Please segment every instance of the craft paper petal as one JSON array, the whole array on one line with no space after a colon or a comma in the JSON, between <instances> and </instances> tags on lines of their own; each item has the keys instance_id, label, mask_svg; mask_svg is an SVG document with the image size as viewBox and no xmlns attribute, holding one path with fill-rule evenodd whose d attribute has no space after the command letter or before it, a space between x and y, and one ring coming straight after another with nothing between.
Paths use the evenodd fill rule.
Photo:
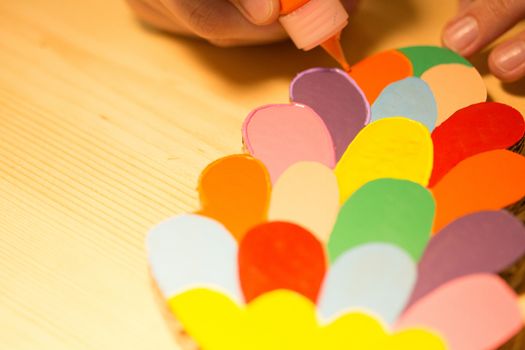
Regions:
<instances>
[{"instance_id":1,"label":"craft paper petal","mask_svg":"<svg viewBox=\"0 0 525 350\"><path fill-rule=\"evenodd\" d=\"M270 221L285 221L297 224L309 230L322 242L326 242L334 226L339 209L339 192L336 178L332 170L319 163L313 162L301 162L293 165L284 172L274 186L270 203L269 217Z\"/></svg>"},{"instance_id":2,"label":"craft paper petal","mask_svg":"<svg viewBox=\"0 0 525 350\"><path fill-rule=\"evenodd\" d=\"M407 179L426 187L432 170L433 154L433 146L429 130L420 123L406 118L397 117L378 120L365 127L348 148L343 157L337 165L335 171L338 181L340 192L341 204L356 190L368 182L380 178Z\"/></svg>"},{"instance_id":3,"label":"craft paper petal","mask_svg":"<svg viewBox=\"0 0 525 350\"><path fill-rule=\"evenodd\" d=\"M435 236L431 240L418 266L418 278L416 286L411 298L410 305L439 286L455 278L476 273L498 273L510 266L525 253L525 228L521 222L506 211L482 211L462 217L448 225Z\"/></svg>"},{"instance_id":4,"label":"craft paper petal","mask_svg":"<svg viewBox=\"0 0 525 350\"><path fill-rule=\"evenodd\" d=\"M410 327L424 327L435 331L444 338L450 349L461 349L476 350L495 349L502 345L523 327L523 318L520 312L517 296L503 280L496 276L485 274L478 274L459 278L449 282L423 298L409 308L401 317L395 329L400 330Z\"/></svg>"},{"instance_id":5,"label":"craft paper petal","mask_svg":"<svg viewBox=\"0 0 525 350\"><path fill-rule=\"evenodd\" d=\"M396 50L391 50L385 52L379 53L364 59L353 66L349 74L361 88L365 94L369 103L373 104L377 97L385 87L394 82L412 76L413 73L412 64L406 56Z\"/></svg>"},{"instance_id":6,"label":"craft paper petal","mask_svg":"<svg viewBox=\"0 0 525 350\"><path fill-rule=\"evenodd\" d=\"M418 78L411 77L393 83L387 86L381 93L374 103L371 110L371 120L374 121L385 118L401 116L420 122L426 126L431 131L434 129L437 117L437 106L432 92L427 83Z\"/></svg>"},{"instance_id":7,"label":"craft paper petal","mask_svg":"<svg viewBox=\"0 0 525 350\"><path fill-rule=\"evenodd\" d=\"M436 125L440 125L455 112L460 109L476 103L485 102L487 98L487 90L483 80L476 68L467 66L462 64L444 64L430 68L420 77L430 86L437 104L438 116Z\"/></svg>"},{"instance_id":8,"label":"craft paper petal","mask_svg":"<svg viewBox=\"0 0 525 350\"><path fill-rule=\"evenodd\" d=\"M283 348L283 350L296 349L306 349L310 350L329 349L339 349L343 350L350 349L385 350L445 350L446 346L443 340L436 334L424 329L416 329L404 330L400 332L390 333L373 317L365 313L354 312L354 313L346 314L327 326L322 328L322 332L317 343L311 342L316 345L315 347L299 348Z\"/></svg>"},{"instance_id":9,"label":"craft paper petal","mask_svg":"<svg viewBox=\"0 0 525 350\"><path fill-rule=\"evenodd\" d=\"M318 239L305 229L295 224L283 222L269 222L251 229L240 243L238 260L239 272L242 290L247 301L251 301L262 294L278 289L287 289L295 291L301 294L315 302L326 270L326 259L324 249Z\"/></svg>"},{"instance_id":10,"label":"craft paper petal","mask_svg":"<svg viewBox=\"0 0 525 350\"><path fill-rule=\"evenodd\" d=\"M524 179L525 169L525 157L506 150L496 150L478 154L462 161L447 174L431 189L436 201L436 218L433 231L437 232L451 222L465 215L483 210L497 210L517 202L525 196L525 183Z\"/></svg>"},{"instance_id":11,"label":"craft paper petal","mask_svg":"<svg viewBox=\"0 0 525 350\"><path fill-rule=\"evenodd\" d=\"M239 241L249 228L266 221L270 197L270 180L267 170L261 162L248 155L233 155L218 160L209 165L202 173L199 182L199 191L201 206L200 214L216 219L226 226Z\"/></svg>"},{"instance_id":12,"label":"craft paper petal","mask_svg":"<svg viewBox=\"0 0 525 350\"><path fill-rule=\"evenodd\" d=\"M415 183L406 180L380 179L368 183L354 193L342 207L327 246L330 261L333 262L346 251L359 245L374 242L383 242L393 244L403 249L417 262L421 256L429 240L434 217L435 205L431 193L425 188Z\"/></svg>"},{"instance_id":13,"label":"craft paper petal","mask_svg":"<svg viewBox=\"0 0 525 350\"><path fill-rule=\"evenodd\" d=\"M215 291L207 289L194 289L173 297L168 300L168 305L176 320L182 325L185 332L198 344L200 349L205 350L247 350L243 347L246 343L248 335L246 333L245 311L236 302L225 295Z\"/></svg>"},{"instance_id":14,"label":"craft paper petal","mask_svg":"<svg viewBox=\"0 0 525 350\"><path fill-rule=\"evenodd\" d=\"M283 104L281 105L267 105L254 110L247 118L243 126L243 135L245 146L249 153L263 162L268 169L273 183L277 180L280 175L290 166L300 161L315 161L323 164L331 168L335 167L335 153L333 141L327 127L317 113L308 106L297 104Z\"/></svg>"},{"instance_id":15,"label":"craft paper petal","mask_svg":"<svg viewBox=\"0 0 525 350\"><path fill-rule=\"evenodd\" d=\"M223 292L239 303L243 300L238 279L237 266L237 242L224 226L212 219L197 215L182 215L167 220L154 227L149 233L147 239L147 248L151 271L163 295L167 298L177 295L187 290L198 287L207 287Z\"/></svg>"},{"instance_id":16,"label":"craft paper petal","mask_svg":"<svg viewBox=\"0 0 525 350\"><path fill-rule=\"evenodd\" d=\"M433 67L442 64L450 64L455 63L464 65L468 67L472 67L471 63L463 57L456 53L446 48L434 46L414 46L397 49L411 61L413 68L413 75L417 77L421 76L424 72Z\"/></svg>"},{"instance_id":17,"label":"craft paper petal","mask_svg":"<svg viewBox=\"0 0 525 350\"><path fill-rule=\"evenodd\" d=\"M434 146L434 166L429 186L433 186L449 171L462 160L479 153L492 150L509 148L517 143L523 138L525 131L525 123L522 115L516 109L503 104L492 102L482 102L459 110L432 132L432 138Z\"/></svg>"},{"instance_id":18,"label":"craft paper petal","mask_svg":"<svg viewBox=\"0 0 525 350\"><path fill-rule=\"evenodd\" d=\"M362 90L348 74L340 69L320 68L314 68L298 74L290 85L290 95L292 101L307 105L316 111L328 128L333 140L336 152L336 160L340 159L346 149L358 133L370 121L370 106Z\"/></svg>"},{"instance_id":19,"label":"craft paper petal","mask_svg":"<svg viewBox=\"0 0 525 350\"><path fill-rule=\"evenodd\" d=\"M421 329L413 329L389 334L376 319L363 313L353 313L345 315L330 324L321 326L316 319L315 306L311 301L294 292L282 290L264 294L245 307L239 307L225 296L209 290L193 290L168 300L170 307L175 316L184 326L189 335L205 350L289 350L293 349L310 350L328 349L413 350L446 350L445 344L439 336Z\"/></svg>"},{"instance_id":20,"label":"craft paper petal","mask_svg":"<svg viewBox=\"0 0 525 350\"><path fill-rule=\"evenodd\" d=\"M323 283L318 304L318 311L323 320L330 320L351 310L364 310L377 316L385 322L392 325L406 305L416 281L416 266L412 258L402 249L390 244L380 243L371 243L354 248L341 255L331 266Z\"/></svg>"}]
</instances>

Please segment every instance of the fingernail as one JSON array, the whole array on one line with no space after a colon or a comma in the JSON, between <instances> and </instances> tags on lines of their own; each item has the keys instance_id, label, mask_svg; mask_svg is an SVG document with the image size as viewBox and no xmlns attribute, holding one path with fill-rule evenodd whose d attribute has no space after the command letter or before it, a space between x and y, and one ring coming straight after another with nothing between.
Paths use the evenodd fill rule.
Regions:
<instances>
[{"instance_id":1,"label":"fingernail","mask_svg":"<svg viewBox=\"0 0 525 350\"><path fill-rule=\"evenodd\" d=\"M494 62L497 67L504 72L510 72L521 66L519 65L525 64L525 41L519 41L502 48L494 51Z\"/></svg>"},{"instance_id":2,"label":"fingernail","mask_svg":"<svg viewBox=\"0 0 525 350\"><path fill-rule=\"evenodd\" d=\"M479 28L477 20L471 16L467 16L456 22L447 28L443 36L443 40L445 45L454 51L461 53L473 43L477 38L479 34Z\"/></svg>"},{"instance_id":3,"label":"fingernail","mask_svg":"<svg viewBox=\"0 0 525 350\"><path fill-rule=\"evenodd\" d=\"M239 0L239 3L242 8L247 16L249 16L252 22L259 24L260 23L264 23L269 20L273 10L273 2L268 0Z\"/></svg>"}]
</instances>

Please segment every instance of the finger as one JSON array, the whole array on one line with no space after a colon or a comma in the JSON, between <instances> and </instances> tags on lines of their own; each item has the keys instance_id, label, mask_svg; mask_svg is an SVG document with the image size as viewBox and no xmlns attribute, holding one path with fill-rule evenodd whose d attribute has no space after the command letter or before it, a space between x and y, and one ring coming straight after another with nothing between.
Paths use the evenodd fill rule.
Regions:
<instances>
[{"instance_id":1,"label":"finger","mask_svg":"<svg viewBox=\"0 0 525 350\"><path fill-rule=\"evenodd\" d=\"M168 32L180 34L189 34L189 30L184 27L179 25L168 16L170 15L158 10L149 4L141 0L126 0L128 4L133 11L137 18L141 21L157 28Z\"/></svg>"},{"instance_id":2,"label":"finger","mask_svg":"<svg viewBox=\"0 0 525 350\"><path fill-rule=\"evenodd\" d=\"M266 26L255 25L245 18L231 2L224 0L161 0L163 4L191 30L197 35L212 41L221 40L244 40L257 42L262 41L273 41L281 39L285 36L284 31L278 23L274 23Z\"/></svg>"},{"instance_id":3,"label":"finger","mask_svg":"<svg viewBox=\"0 0 525 350\"><path fill-rule=\"evenodd\" d=\"M445 46L465 56L471 55L479 50L500 36L517 23L525 14L525 1L521 0L477 0L468 5L462 10L458 16L448 23L444 31L442 39Z\"/></svg>"},{"instance_id":4,"label":"finger","mask_svg":"<svg viewBox=\"0 0 525 350\"><path fill-rule=\"evenodd\" d=\"M247 40L239 39L212 39L207 41L216 46L225 48L238 47L246 47L262 45L272 43L279 41L279 39L268 39L264 37L256 40L252 39ZM287 38L283 38L280 40L284 40Z\"/></svg>"},{"instance_id":5,"label":"finger","mask_svg":"<svg viewBox=\"0 0 525 350\"><path fill-rule=\"evenodd\" d=\"M510 82L518 80L525 77L525 31L519 34L515 37L497 46L493 51L489 57L489 67L494 75L504 81Z\"/></svg>"},{"instance_id":6,"label":"finger","mask_svg":"<svg viewBox=\"0 0 525 350\"><path fill-rule=\"evenodd\" d=\"M260 25L265 25L270 24L274 22L278 19L280 10L280 4L279 0L229 0L248 20L255 24Z\"/></svg>"}]
</instances>

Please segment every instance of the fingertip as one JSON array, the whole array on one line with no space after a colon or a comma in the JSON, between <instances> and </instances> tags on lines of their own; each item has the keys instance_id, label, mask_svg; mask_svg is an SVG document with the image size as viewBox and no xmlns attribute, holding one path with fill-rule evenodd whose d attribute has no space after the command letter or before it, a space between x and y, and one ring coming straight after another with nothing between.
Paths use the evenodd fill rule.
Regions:
<instances>
[{"instance_id":1,"label":"fingertip","mask_svg":"<svg viewBox=\"0 0 525 350\"><path fill-rule=\"evenodd\" d=\"M207 39L210 43L218 47L226 48L237 47L246 47L266 44L273 43L285 40L288 38L286 34L279 25L276 23L271 25L264 27L264 31L257 35L253 35L248 38L217 38Z\"/></svg>"},{"instance_id":2,"label":"fingertip","mask_svg":"<svg viewBox=\"0 0 525 350\"><path fill-rule=\"evenodd\" d=\"M480 33L478 20L473 16L469 15L458 18L448 23L445 27L442 33L442 42L444 46L464 56L468 56L474 53L479 49L479 45L477 44Z\"/></svg>"},{"instance_id":3,"label":"fingertip","mask_svg":"<svg viewBox=\"0 0 525 350\"><path fill-rule=\"evenodd\" d=\"M271 4L271 10L268 17L266 22L262 24L269 24L273 23L277 21L280 15L280 10L281 6L280 4L280 0L268 0Z\"/></svg>"},{"instance_id":4,"label":"fingertip","mask_svg":"<svg viewBox=\"0 0 525 350\"><path fill-rule=\"evenodd\" d=\"M514 40L508 41L495 48L489 57L489 67L491 71L496 77L505 82L513 82L521 79L525 77L525 40L523 39Z\"/></svg>"},{"instance_id":5,"label":"fingertip","mask_svg":"<svg viewBox=\"0 0 525 350\"><path fill-rule=\"evenodd\" d=\"M233 2L239 9L246 18L251 22L257 25L266 25L270 24L274 22L278 19L280 11L280 0L234 0Z\"/></svg>"},{"instance_id":6,"label":"fingertip","mask_svg":"<svg viewBox=\"0 0 525 350\"><path fill-rule=\"evenodd\" d=\"M475 1L461 0L459 12L457 16L447 24L443 32L442 38L444 45L456 52L464 56L470 56L495 40L522 19L525 12L525 1L507 0L479 0Z\"/></svg>"}]
</instances>

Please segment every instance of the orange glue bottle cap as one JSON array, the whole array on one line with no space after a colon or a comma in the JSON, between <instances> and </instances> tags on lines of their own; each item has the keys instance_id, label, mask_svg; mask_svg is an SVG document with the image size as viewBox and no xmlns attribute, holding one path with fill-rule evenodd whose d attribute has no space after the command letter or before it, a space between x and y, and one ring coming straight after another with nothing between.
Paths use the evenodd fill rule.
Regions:
<instances>
[{"instance_id":1,"label":"orange glue bottle cap","mask_svg":"<svg viewBox=\"0 0 525 350\"><path fill-rule=\"evenodd\" d=\"M342 30L347 26L348 22L349 16L340 0L311 0L289 13L280 17L279 21L289 35L292 40L298 48L307 51L312 49L339 35Z\"/></svg>"}]
</instances>

